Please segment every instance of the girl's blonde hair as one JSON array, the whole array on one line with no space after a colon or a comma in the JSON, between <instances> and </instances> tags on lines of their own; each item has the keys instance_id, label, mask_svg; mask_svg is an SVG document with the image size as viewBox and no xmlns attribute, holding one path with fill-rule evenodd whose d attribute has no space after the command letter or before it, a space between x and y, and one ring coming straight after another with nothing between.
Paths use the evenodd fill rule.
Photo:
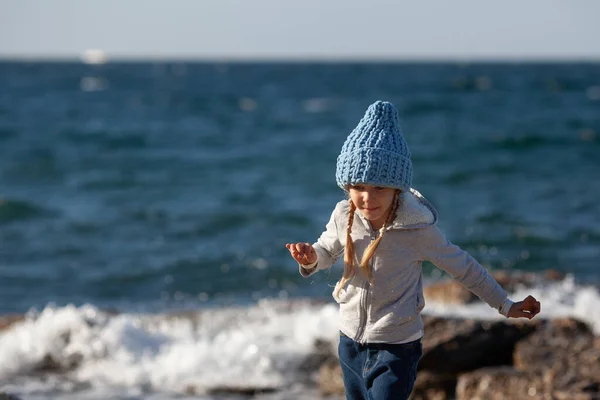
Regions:
<instances>
[{"instance_id":1,"label":"girl's blonde hair","mask_svg":"<svg viewBox=\"0 0 600 400\"><path fill-rule=\"evenodd\" d=\"M336 298L341 290L356 272L354 262L355 253L354 244L351 235L352 228L356 207L352 200L349 200L350 204L348 215L348 225L346 233L346 242L344 256L344 271L342 277L336 286L335 294ZM383 226L379 229L377 238L371 242L365 251L360 262L360 270L369 281L373 282L373 277L370 265L370 261L374 254L388 226L394 221L398 206L398 200L400 191L396 190L387 216Z\"/></svg>"}]
</instances>

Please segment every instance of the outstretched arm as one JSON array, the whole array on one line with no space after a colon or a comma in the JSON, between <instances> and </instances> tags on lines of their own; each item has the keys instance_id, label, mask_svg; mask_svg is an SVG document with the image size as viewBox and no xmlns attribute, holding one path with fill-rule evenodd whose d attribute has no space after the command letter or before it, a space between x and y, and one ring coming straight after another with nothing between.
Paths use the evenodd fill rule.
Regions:
<instances>
[{"instance_id":1,"label":"outstretched arm","mask_svg":"<svg viewBox=\"0 0 600 400\"><path fill-rule=\"evenodd\" d=\"M431 262L448 273L461 284L503 315L510 318L533 318L540 310L540 303L534 298L529 296L523 301L514 303L508 298L506 292L480 264L467 252L450 242L435 225L421 230L420 250L424 259Z\"/></svg>"}]
</instances>

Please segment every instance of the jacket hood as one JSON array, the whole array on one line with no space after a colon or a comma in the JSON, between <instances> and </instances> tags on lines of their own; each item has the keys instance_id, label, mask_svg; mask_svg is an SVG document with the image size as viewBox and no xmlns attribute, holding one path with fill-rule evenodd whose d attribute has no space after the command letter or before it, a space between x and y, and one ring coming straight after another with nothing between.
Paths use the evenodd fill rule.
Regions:
<instances>
[{"instance_id":1,"label":"jacket hood","mask_svg":"<svg viewBox=\"0 0 600 400\"><path fill-rule=\"evenodd\" d=\"M413 229L422 228L437 224L438 216L437 212L431 203L416 190L412 188L407 192L403 192L399 197L399 204L396 218L390 228L393 229Z\"/></svg>"}]
</instances>

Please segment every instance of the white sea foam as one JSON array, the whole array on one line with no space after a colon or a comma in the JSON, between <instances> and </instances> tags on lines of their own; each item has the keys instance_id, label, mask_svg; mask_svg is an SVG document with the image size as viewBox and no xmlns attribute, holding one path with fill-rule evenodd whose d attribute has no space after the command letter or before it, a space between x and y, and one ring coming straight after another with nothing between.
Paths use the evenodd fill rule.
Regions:
<instances>
[{"instance_id":1,"label":"white sea foam","mask_svg":"<svg viewBox=\"0 0 600 400\"><path fill-rule=\"evenodd\" d=\"M315 306L308 302L287 303L263 300L254 307L243 308L211 309L183 315L148 315L122 314L111 317L92 306L52 308L48 307L36 316L14 325L0 335L0 382L9 381L29 374L49 356L59 364L66 367L78 361L78 367L64 375L75 387L84 382L96 390L139 388L145 391L156 391L178 393L202 393L217 387L246 388L279 388L290 383L300 362L310 353L315 339L321 338L333 343L336 334L337 310L333 304Z\"/></svg>"},{"instance_id":2,"label":"white sea foam","mask_svg":"<svg viewBox=\"0 0 600 400\"><path fill-rule=\"evenodd\" d=\"M30 399L45 398L43 394L56 393L53 398L67 400L76 394L78 399L123 398L138 396L151 399L183 398L191 393L198 398L216 388L272 388L290 390L297 379L299 365L311 352L316 339L326 340L334 346L337 342L337 306L333 303L325 304L299 300L287 301L263 300L251 307L204 309L192 312L148 315L129 313L110 315L91 305L54 308L49 307L0 333L0 390L13 391ZM561 281L511 293L512 300L520 300L530 293L542 302L541 318L574 317L589 323L596 333L600 335L600 295L597 288L576 285L570 276ZM503 317L482 302L460 306L428 302L424 314L455 316L480 319L499 319ZM77 367L58 375L45 375L43 379L32 373L47 356L66 368L77 362Z\"/></svg>"}]
</instances>

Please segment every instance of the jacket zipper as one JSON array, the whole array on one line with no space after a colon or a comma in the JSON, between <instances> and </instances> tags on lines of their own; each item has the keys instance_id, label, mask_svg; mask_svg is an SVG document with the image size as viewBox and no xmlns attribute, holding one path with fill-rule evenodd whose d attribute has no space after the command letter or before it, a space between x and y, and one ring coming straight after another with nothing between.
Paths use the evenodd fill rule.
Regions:
<instances>
[{"instance_id":1,"label":"jacket zipper","mask_svg":"<svg viewBox=\"0 0 600 400\"><path fill-rule=\"evenodd\" d=\"M356 341L363 344L363 338L365 333L367 321L367 314L368 298L370 287L370 282L365 279L365 281L360 301L359 316L359 325L356 337ZM376 239L375 234L372 229L368 221L366 221L367 227L371 239L371 243Z\"/></svg>"}]
</instances>

